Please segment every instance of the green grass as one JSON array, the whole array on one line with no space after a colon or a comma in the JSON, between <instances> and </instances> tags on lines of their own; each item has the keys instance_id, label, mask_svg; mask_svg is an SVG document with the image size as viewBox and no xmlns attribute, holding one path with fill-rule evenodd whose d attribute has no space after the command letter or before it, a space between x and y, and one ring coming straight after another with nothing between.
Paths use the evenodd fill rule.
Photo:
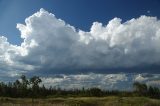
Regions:
<instances>
[{"instance_id":1,"label":"green grass","mask_svg":"<svg viewBox=\"0 0 160 106\"><path fill-rule=\"evenodd\" d=\"M33 104L32 99L27 99L29 98L24 99L18 98L19 99L9 98L0 98L0 106L160 106L160 100L152 99L144 97L122 97L111 96L107 97L80 97L72 98L74 97L62 98L57 98L39 99L34 99L34 103Z\"/></svg>"}]
</instances>

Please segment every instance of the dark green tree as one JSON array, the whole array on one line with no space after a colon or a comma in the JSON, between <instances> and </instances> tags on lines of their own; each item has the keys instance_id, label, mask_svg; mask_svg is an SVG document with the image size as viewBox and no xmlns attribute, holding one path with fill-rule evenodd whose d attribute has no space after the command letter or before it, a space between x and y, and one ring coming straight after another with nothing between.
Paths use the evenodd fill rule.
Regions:
<instances>
[{"instance_id":1,"label":"dark green tree","mask_svg":"<svg viewBox=\"0 0 160 106\"><path fill-rule=\"evenodd\" d=\"M136 92L140 94L141 95L143 95L147 93L148 89L148 88L146 84L138 83L140 82L135 82L133 85L134 88Z\"/></svg>"},{"instance_id":2,"label":"dark green tree","mask_svg":"<svg viewBox=\"0 0 160 106\"><path fill-rule=\"evenodd\" d=\"M31 85L32 91L32 92L33 95L31 96L36 97L37 97L39 93L38 94L39 90L39 84L43 81L37 76L32 76L34 77L30 78L30 81L29 81Z\"/></svg>"}]
</instances>

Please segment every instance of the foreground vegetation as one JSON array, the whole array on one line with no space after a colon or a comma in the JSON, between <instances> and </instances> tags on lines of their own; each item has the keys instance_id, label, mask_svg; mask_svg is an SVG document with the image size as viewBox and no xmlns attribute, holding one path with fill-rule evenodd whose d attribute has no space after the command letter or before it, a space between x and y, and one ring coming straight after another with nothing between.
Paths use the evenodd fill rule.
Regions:
<instances>
[{"instance_id":1,"label":"foreground vegetation","mask_svg":"<svg viewBox=\"0 0 160 106\"><path fill-rule=\"evenodd\" d=\"M160 100L145 98L147 97L121 97L113 96L110 96L106 97L79 97L75 98L71 97L65 98L57 98L39 99L35 99L33 102L32 99L22 99L14 98L16 99L10 98L0 98L0 106L160 106Z\"/></svg>"}]
</instances>

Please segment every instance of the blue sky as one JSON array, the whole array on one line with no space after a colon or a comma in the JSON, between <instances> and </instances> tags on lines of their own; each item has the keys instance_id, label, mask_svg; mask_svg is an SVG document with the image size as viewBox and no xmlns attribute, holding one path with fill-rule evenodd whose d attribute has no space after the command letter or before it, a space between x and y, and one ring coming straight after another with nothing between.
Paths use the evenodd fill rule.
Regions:
<instances>
[{"instance_id":1,"label":"blue sky","mask_svg":"<svg viewBox=\"0 0 160 106\"><path fill-rule=\"evenodd\" d=\"M37 11L41 8L43 8L50 12L55 14L55 16L64 20L68 23L76 27L76 28L88 31L93 22L97 21L102 23L107 24L109 20L113 19L115 17L121 18L124 21L128 20L132 18L136 18L140 16L141 15L153 16L160 17L160 12L159 14L160 6L160 1L158 0L98 0L100 1L94 0L64 0L13 0L0 0L0 30L0 34L6 36L8 39L8 41L14 44L18 44L19 45L21 43L20 34L18 30L16 28L16 24L19 23L24 23L25 18L31 15Z\"/></svg>"},{"instance_id":2,"label":"blue sky","mask_svg":"<svg viewBox=\"0 0 160 106\"><path fill-rule=\"evenodd\" d=\"M23 74L29 76L37 75L41 77L46 84L51 84L55 86L59 85L65 88L66 87L72 88L73 87L79 88L83 87L99 87L107 89L115 89L119 88L124 89L129 86L131 86L134 81L138 81L153 85L160 86L160 37L160 0L0 0L0 81L10 81L18 77Z\"/></svg>"}]
</instances>

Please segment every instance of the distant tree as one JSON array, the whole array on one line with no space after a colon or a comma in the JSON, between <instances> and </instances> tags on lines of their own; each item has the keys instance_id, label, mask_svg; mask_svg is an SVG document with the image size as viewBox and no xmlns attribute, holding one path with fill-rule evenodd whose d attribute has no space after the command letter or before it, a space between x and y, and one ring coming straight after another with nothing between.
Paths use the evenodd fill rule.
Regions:
<instances>
[{"instance_id":1,"label":"distant tree","mask_svg":"<svg viewBox=\"0 0 160 106\"><path fill-rule=\"evenodd\" d=\"M21 83L20 82L19 80L16 80L13 85L15 86L13 87L20 88Z\"/></svg>"},{"instance_id":2,"label":"distant tree","mask_svg":"<svg viewBox=\"0 0 160 106\"><path fill-rule=\"evenodd\" d=\"M38 94L39 88L39 84L43 81L37 76L32 76L34 77L30 78L30 82L32 90L33 94L32 92L33 96L32 94L33 97L37 97L39 93Z\"/></svg>"},{"instance_id":3,"label":"distant tree","mask_svg":"<svg viewBox=\"0 0 160 106\"><path fill-rule=\"evenodd\" d=\"M25 77L27 76L23 75L19 78L21 78L20 86L19 90L22 97L26 97L24 96L28 95L28 90L27 89L29 85L29 80Z\"/></svg>"},{"instance_id":4,"label":"distant tree","mask_svg":"<svg viewBox=\"0 0 160 106\"><path fill-rule=\"evenodd\" d=\"M160 89L156 87L149 86L148 92L149 96L155 98L159 98L160 100Z\"/></svg>"},{"instance_id":5,"label":"distant tree","mask_svg":"<svg viewBox=\"0 0 160 106\"><path fill-rule=\"evenodd\" d=\"M97 97L102 96L102 92L101 89L97 88L90 88L89 91L91 96L99 96Z\"/></svg>"},{"instance_id":6,"label":"distant tree","mask_svg":"<svg viewBox=\"0 0 160 106\"><path fill-rule=\"evenodd\" d=\"M136 92L137 92L141 95L143 95L147 93L148 89L146 84L142 84L138 82L135 82L133 85L134 88Z\"/></svg>"},{"instance_id":7,"label":"distant tree","mask_svg":"<svg viewBox=\"0 0 160 106\"><path fill-rule=\"evenodd\" d=\"M27 79L25 75L23 75L21 76L22 84L22 88L27 89L28 84L29 86L29 81Z\"/></svg>"},{"instance_id":8,"label":"distant tree","mask_svg":"<svg viewBox=\"0 0 160 106\"><path fill-rule=\"evenodd\" d=\"M43 81L37 76L32 76L34 77L30 78L30 85L31 83L33 90L35 88L39 88L39 84Z\"/></svg>"}]
</instances>

